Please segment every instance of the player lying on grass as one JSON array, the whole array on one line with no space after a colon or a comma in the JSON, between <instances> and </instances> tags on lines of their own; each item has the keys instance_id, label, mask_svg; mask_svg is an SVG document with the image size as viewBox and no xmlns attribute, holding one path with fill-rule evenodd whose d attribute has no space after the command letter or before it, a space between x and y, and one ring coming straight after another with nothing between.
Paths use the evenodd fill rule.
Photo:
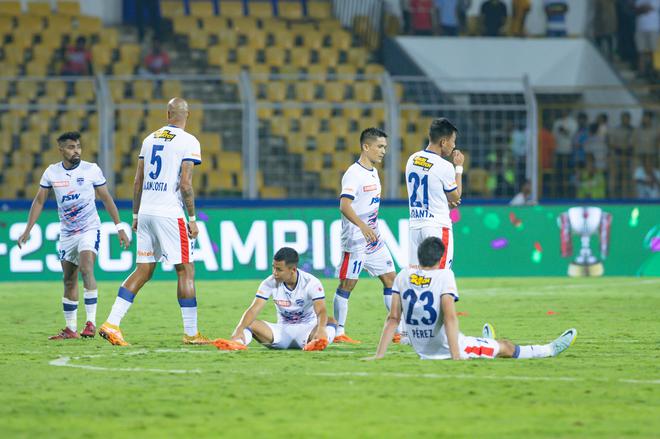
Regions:
<instances>
[{"instance_id":1,"label":"player lying on grass","mask_svg":"<svg viewBox=\"0 0 660 439\"><path fill-rule=\"evenodd\" d=\"M410 268L402 270L397 276L394 284L391 311L385 323L376 355L367 359L379 359L383 357L401 318L403 311L411 344L421 359L448 359L459 360L473 358L493 358L497 357L520 358L538 358L556 356L568 348L575 340L578 332L574 329L569 329L552 342L544 345L517 345L507 340L496 340L493 328L488 322L484 325L482 338L466 336L460 332L454 302L459 299L454 275L452 269L438 269L445 250L442 240L436 237L429 237L422 242L418 249L419 268Z\"/></svg>"},{"instance_id":2,"label":"player lying on grass","mask_svg":"<svg viewBox=\"0 0 660 439\"><path fill-rule=\"evenodd\" d=\"M301 349L309 351L322 350L333 341L336 331L335 320L327 318L324 289L321 283L316 277L297 268L300 256L293 248L283 247L273 256L272 275L262 282L250 307L245 311L232 335L230 340L218 339L213 343L221 350L244 350L253 338L263 345L273 349ZM272 323L256 319L271 295L278 313L278 323Z\"/></svg>"}]
</instances>

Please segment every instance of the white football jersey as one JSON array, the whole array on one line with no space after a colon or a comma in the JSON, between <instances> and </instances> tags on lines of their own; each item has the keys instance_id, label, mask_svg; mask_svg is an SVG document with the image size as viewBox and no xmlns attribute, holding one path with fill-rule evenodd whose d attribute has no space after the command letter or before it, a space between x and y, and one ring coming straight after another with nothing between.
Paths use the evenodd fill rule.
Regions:
<instances>
[{"instance_id":1,"label":"white football jersey","mask_svg":"<svg viewBox=\"0 0 660 439\"><path fill-rule=\"evenodd\" d=\"M409 200L409 208L410 216L409 227L413 229L431 226L452 227L446 193L451 192L457 189L454 165L436 153L426 150L422 150L411 155L407 161L405 175Z\"/></svg>"},{"instance_id":2,"label":"white football jersey","mask_svg":"<svg viewBox=\"0 0 660 439\"><path fill-rule=\"evenodd\" d=\"M101 170L97 164L81 160L75 168L65 169L62 162L50 165L45 171L40 181L40 186L44 188L52 188L57 201L61 236L69 236L82 233L86 231L100 228L100 221L95 203L95 187L106 185L106 180Z\"/></svg>"},{"instance_id":3,"label":"white football jersey","mask_svg":"<svg viewBox=\"0 0 660 439\"><path fill-rule=\"evenodd\" d=\"M340 198L346 197L352 200L351 205L358 217L374 230L378 237L377 241L368 244L359 228L342 215L342 227L341 238L342 250L350 253L362 251L372 253L380 249L383 245L378 228L378 214L380 203L381 185L376 167L368 169L357 162L348 168L342 178L342 186Z\"/></svg>"},{"instance_id":4,"label":"white football jersey","mask_svg":"<svg viewBox=\"0 0 660 439\"><path fill-rule=\"evenodd\" d=\"M455 301L459 300L455 278L452 269L425 270L408 268L401 271L396 277L393 287L393 293L400 293L402 308L402 319L405 323L407 332L413 347L421 358L432 359L451 358L443 323L444 319L441 304L441 296L447 294L452 295Z\"/></svg>"},{"instance_id":5,"label":"white football jersey","mask_svg":"<svg viewBox=\"0 0 660 439\"><path fill-rule=\"evenodd\" d=\"M317 300L324 300L325 296L323 287L320 281L314 276L301 270L297 270L298 276L296 285L292 291L282 282L277 282L272 275L262 282L256 294L257 297L267 300L272 296L278 313L278 323L285 324L294 324L315 322L317 318L313 308L313 302Z\"/></svg>"},{"instance_id":6,"label":"white football jersey","mask_svg":"<svg viewBox=\"0 0 660 439\"><path fill-rule=\"evenodd\" d=\"M139 158L144 160L144 178L139 213L172 218L180 218L184 216L183 202L180 193L180 178L182 161L191 161L196 165L201 163L200 143L194 136L175 126L168 125L152 133L143 140Z\"/></svg>"}]
</instances>

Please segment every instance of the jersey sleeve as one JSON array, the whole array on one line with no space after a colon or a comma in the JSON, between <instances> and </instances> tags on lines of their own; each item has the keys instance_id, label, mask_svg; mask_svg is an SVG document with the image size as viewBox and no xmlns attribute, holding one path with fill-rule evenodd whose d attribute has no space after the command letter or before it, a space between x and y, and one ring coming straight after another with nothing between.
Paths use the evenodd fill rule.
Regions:
<instances>
[{"instance_id":1,"label":"jersey sleeve","mask_svg":"<svg viewBox=\"0 0 660 439\"><path fill-rule=\"evenodd\" d=\"M313 301L320 300L324 300L325 296L324 289L320 281L314 279L309 285L308 290L308 294L309 298Z\"/></svg>"},{"instance_id":2,"label":"jersey sleeve","mask_svg":"<svg viewBox=\"0 0 660 439\"><path fill-rule=\"evenodd\" d=\"M43 188L48 188L46 189L52 188L52 184L48 167L44 172L41 178L40 182L40 186Z\"/></svg>"},{"instance_id":3,"label":"jersey sleeve","mask_svg":"<svg viewBox=\"0 0 660 439\"><path fill-rule=\"evenodd\" d=\"M454 167L451 165L447 166L443 166L440 170L439 175L443 188L444 192L451 192L457 189L456 179L455 174Z\"/></svg>"},{"instance_id":4,"label":"jersey sleeve","mask_svg":"<svg viewBox=\"0 0 660 439\"><path fill-rule=\"evenodd\" d=\"M190 161L194 163L194 165L198 165L202 163L201 154L201 147L199 141L195 137L191 136L191 140L190 143L186 149L186 152L182 160L183 161Z\"/></svg>"},{"instance_id":5,"label":"jersey sleeve","mask_svg":"<svg viewBox=\"0 0 660 439\"><path fill-rule=\"evenodd\" d=\"M342 186L341 191L340 198L345 197L354 200L359 190L359 182L355 174L349 170L344 175L342 178Z\"/></svg>"},{"instance_id":6,"label":"jersey sleeve","mask_svg":"<svg viewBox=\"0 0 660 439\"><path fill-rule=\"evenodd\" d=\"M395 294L400 294L403 289L405 292L405 284L404 286L405 279L407 275L403 269L396 277L392 288L392 293Z\"/></svg>"},{"instance_id":7,"label":"jersey sleeve","mask_svg":"<svg viewBox=\"0 0 660 439\"><path fill-rule=\"evenodd\" d=\"M106 179L102 171L98 165L94 163L92 171L92 182L94 187L98 187L106 184Z\"/></svg>"},{"instance_id":8,"label":"jersey sleeve","mask_svg":"<svg viewBox=\"0 0 660 439\"><path fill-rule=\"evenodd\" d=\"M443 288L440 294L440 296L448 294L454 297L454 301L457 302L459 299L459 294L458 294L456 282L454 274L452 270L446 270L447 276L443 284Z\"/></svg>"},{"instance_id":9,"label":"jersey sleeve","mask_svg":"<svg viewBox=\"0 0 660 439\"><path fill-rule=\"evenodd\" d=\"M145 158L146 150L146 138L142 143L141 149L138 157L139 159L143 159Z\"/></svg>"},{"instance_id":10,"label":"jersey sleeve","mask_svg":"<svg viewBox=\"0 0 660 439\"><path fill-rule=\"evenodd\" d=\"M270 280L270 278L268 278L261 283L256 293L256 297L262 299L267 300L271 297L272 293L272 288Z\"/></svg>"}]
</instances>

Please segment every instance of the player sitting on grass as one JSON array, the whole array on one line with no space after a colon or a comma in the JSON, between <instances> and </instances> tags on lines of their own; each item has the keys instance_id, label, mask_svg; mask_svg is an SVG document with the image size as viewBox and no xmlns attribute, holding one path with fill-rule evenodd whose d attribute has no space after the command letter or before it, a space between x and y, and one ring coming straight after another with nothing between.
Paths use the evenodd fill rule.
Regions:
<instances>
[{"instance_id":1,"label":"player sitting on grass","mask_svg":"<svg viewBox=\"0 0 660 439\"><path fill-rule=\"evenodd\" d=\"M391 310L384 327L376 355L367 359L379 359L383 357L398 325L403 311L411 343L421 359L454 359L509 357L514 358L538 358L556 356L565 350L574 342L577 335L576 329L569 329L552 342L544 345L517 345L507 340L496 340L493 328L488 322L484 325L482 338L466 336L459 332L458 320L454 304L459 299L454 275L452 269L438 269L445 250L442 240L433 236L424 240L418 248L419 268L410 268L402 270L397 276L394 284Z\"/></svg>"},{"instance_id":2,"label":"player sitting on grass","mask_svg":"<svg viewBox=\"0 0 660 439\"><path fill-rule=\"evenodd\" d=\"M273 256L272 275L262 282L251 305L244 313L232 335L230 340L218 339L213 343L221 350L244 350L253 338L267 347L274 349L301 349L309 351L322 350L333 341L336 331L335 320L327 318L324 289L321 283L316 277L297 268L300 256L293 248L283 247ZM278 312L278 323L271 323L256 319L271 295Z\"/></svg>"}]
</instances>

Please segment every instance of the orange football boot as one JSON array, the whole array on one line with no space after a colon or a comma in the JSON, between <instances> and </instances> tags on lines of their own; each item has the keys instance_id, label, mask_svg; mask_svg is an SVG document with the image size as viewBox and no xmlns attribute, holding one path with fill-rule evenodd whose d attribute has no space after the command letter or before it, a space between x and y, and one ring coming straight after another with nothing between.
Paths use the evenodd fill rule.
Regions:
<instances>
[{"instance_id":1,"label":"orange football boot","mask_svg":"<svg viewBox=\"0 0 660 439\"><path fill-rule=\"evenodd\" d=\"M113 345L120 346L127 346L130 344L124 340L123 335L119 327L106 322L99 328L98 332L101 337L105 339Z\"/></svg>"}]
</instances>

